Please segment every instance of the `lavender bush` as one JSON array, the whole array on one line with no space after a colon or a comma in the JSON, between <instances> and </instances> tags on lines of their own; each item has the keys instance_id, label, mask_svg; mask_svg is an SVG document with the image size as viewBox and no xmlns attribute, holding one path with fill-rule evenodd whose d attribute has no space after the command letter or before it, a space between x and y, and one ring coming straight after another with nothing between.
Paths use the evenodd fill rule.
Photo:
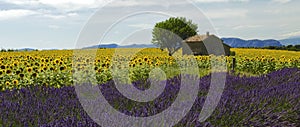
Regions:
<instances>
[{"instance_id":1,"label":"lavender bush","mask_svg":"<svg viewBox=\"0 0 300 127\"><path fill-rule=\"evenodd\" d=\"M197 122L198 117L205 100L210 84L210 76L206 76L200 79L198 98L196 100L191 110L176 126L180 127L183 126L300 126L300 70L295 68L293 69L284 69L257 77L247 77L228 75L227 77L225 89L220 102L213 114L203 123ZM89 117L83 109L76 95L74 87L53 88L49 87L34 86L25 88L19 90L15 89L11 91L0 92L0 125L5 126L43 126L47 127L54 126L80 126L84 127L88 126L95 127L99 126ZM151 116L160 113L171 105L180 89L180 77L175 77L167 80L167 84L163 93L157 98L150 102L143 103L130 100L121 95L114 86L112 81L106 83L98 86L110 104L121 112L127 115L143 117ZM142 90L141 86L148 86L135 81L134 85Z\"/></svg>"}]
</instances>

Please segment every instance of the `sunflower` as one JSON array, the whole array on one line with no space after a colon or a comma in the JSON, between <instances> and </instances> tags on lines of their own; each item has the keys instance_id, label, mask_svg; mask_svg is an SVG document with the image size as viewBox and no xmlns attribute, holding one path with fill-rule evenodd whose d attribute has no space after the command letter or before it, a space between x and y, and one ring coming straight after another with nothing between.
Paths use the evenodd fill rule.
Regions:
<instances>
[{"instance_id":1,"label":"sunflower","mask_svg":"<svg viewBox=\"0 0 300 127\"><path fill-rule=\"evenodd\" d=\"M19 71L18 69L16 72L17 75L21 73L20 69Z\"/></svg>"},{"instance_id":2,"label":"sunflower","mask_svg":"<svg viewBox=\"0 0 300 127\"><path fill-rule=\"evenodd\" d=\"M12 65L15 67L19 66L18 65L18 63L16 62Z\"/></svg>"},{"instance_id":3,"label":"sunflower","mask_svg":"<svg viewBox=\"0 0 300 127\"><path fill-rule=\"evenodd\" d=\"M5 85L6 83L6 86L8 86L10 85L10 82L6 81Z\"/></svg>"},{"instance_id":4,"label":"sunflower","mask_svg":"<svg viewBox=\"0 0 300 127\"><path fill-rule=\"evenodd\" d=\"M33 69L30 67L28 67L27 70L27 72L31 73Z\"/></svg>"},{"instance_id":5,"label":"sunflower","mask_svg":"<svg viewBox=\"0 0 300 127\"><path fill-rule=\"evenodd\" d=\"M23 78L25 75L22 73L20 73L19 76L21 78Z\"/></svg>"},{"instance_id":6,"label":"sunflower","mask_svg":"<svg viewBox=\"0 0 300 127\"><path fill-rule=\"evenodd\" d=\"M3 75L3 71L1 69L0 72L0 76Z\"/></svg>"},{"instance_id":7,"label":"sunflower","mask_svg":"<svg viewBox=\"0 0 300 127\"><path fill-rule=\"evenodd\" d=\"M0 68L4 70L6 67L5 65L1 65Z\"/></svg>"},{"instance_id":8,"label":"sunflower","mask_svg":"<svg viewBox=\"0 0 300 127\"><path fill-rule=\"evenodd\" d=\"M62 71L66 69L66 67L65 66L61 66L60 69L60 71Z\"/></svg>"},{"instance_id":9,"label":"sunflower","mask_svg":"<svg viewBox=\"0 0 300 127\"><path fill-rule=\"evenodd\" d=\"M148 61L150 62L147 64L152 65L155 63L153 61Z\"/></svg>"},{"instance_id":10,"label":"sunflower","mask_svg":"<svg viewBox=\"0 0 300 127\"><path fill-rule=\"evenodd\" d=\"M19 81L17 80L13 80L13 84L16 85L18 85Z\"/></svg>"},{"instance_id":11,"label":"sunflower","mask_svg":"<svg viewBox=\"0 0 300 127\"><path fill-rule=\"evenodd\" d=\"M8 69L7 71L6 69L6 74L11 74L12 72L12 71Z\"/></svg>"},{"instance_id":12,"label":"sunflower","mask_svg":"<svg viewBox=\"0 0 300 127\"><path fill-rule=\"evenodd\" d=\"M160 65L158 61L155 65L155 66L159 66Z\"/></svg>"},{"instance_id":13,"label":"sunflower","mask_svg":"<svg viewBox=\"0 0 300 127\"><path fill-rule=\"evenodd\" d=\"M147 62L148 61L148 57L144 57L144 61Z\"/></svg>"},{"instance_id":14,"label":"sunflower","mask_svg":"<svg viewBox=\"0 0 300 127\"><path fill-rule=\"evenodd\" d=\"M57 64L60 62L59 58L58 60L57 58L54 62Z\"/></svg>"},{"instance_id":15,"label":"sunflower","mask_svg":"<svg viewBox=\"0 0 300 127\"><path fill-rule=\"evenodd\" d=\"M40 66L40 64L36 62L34 65L36 66Z\"/></svg>"},{"instance_id":16,"label":"sunflower","mask_svg":"<svg viewBox=\"0 0 300 127\"><path fill-rule=\"evenodd\" d=\"M109 67L110 66L110 62L106 62L106 67Z\"/></svg>"},{"instance_id":17,"label":"sunflower","mask_svg":"<svg viewBox=\"0 0 300 127\"><path fill-rule=\"evenodd\" d=\"M34 77L37 77L37 73L33 73L32 76L32 77L36 78Z\"/></svg>"}]
</instances>

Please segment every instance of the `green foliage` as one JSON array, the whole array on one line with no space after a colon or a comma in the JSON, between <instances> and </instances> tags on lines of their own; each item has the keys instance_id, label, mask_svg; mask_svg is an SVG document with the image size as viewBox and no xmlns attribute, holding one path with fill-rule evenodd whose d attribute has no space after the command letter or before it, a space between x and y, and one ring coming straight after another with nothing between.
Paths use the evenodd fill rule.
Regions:
<instances>
[{"instance_id":1,"label":"green foliage","mask_svg":"<svg viewBox=\"0 0 300 127\"><path fill-rule=\"evenodd\" d=\"M192 21L187 19L183 17L179 17L175 18L176 17L172 17L168 19L168 20L157 23L156 24L153 30L152 35L153 36L152 41L153 44L160 47L162 49L163 49L167 48L169 52L169 55L171 55L181 48L181 41L186 39L197 34L197 30L198 28L197 24L192 23Z\"/></svg>"},{"instance_id":2,"label":"green foliage","mask_svg":"<svg viewBox=\"0 0 300 127\"><path fill-rule=\"evenodd\" d=\"M236 52L232 51L230 51L230 56L235 56L236 54Z\"/></svg>"},{"instance_id":3,"label":"green foliage","mask_svg":"<svg viewBox=\"0 0 300 127\"><path fill-rule=\"evenodd\" d=\"M283 46L279 47L275 46L261 47L263 48L257 47L253 47L256 49L268 49L277 50L281 50L296 51L300 51L300 45L286 45L288 46ZM247 48L254 48L252 47L244 47Z\"/></svg>"}]
</instances>

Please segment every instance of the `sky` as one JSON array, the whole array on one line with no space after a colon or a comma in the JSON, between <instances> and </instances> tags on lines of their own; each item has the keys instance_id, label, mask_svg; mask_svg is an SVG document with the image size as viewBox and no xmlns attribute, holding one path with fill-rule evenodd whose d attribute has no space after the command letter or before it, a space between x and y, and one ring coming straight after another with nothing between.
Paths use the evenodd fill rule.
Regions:
<instances>
[{"instance_id":1,"label":"sky","mask_svg":"<svg viewBox=\"0 0 300 127\"><path fill-rule=\"evenodd\" d=\"M152 29L157 22L163 21L171 17L186 17L199 25L198 34L205 34L207 31L220 37L236 37L244 39L282 39L300 36L300 7L300 0L163 0L153 0L149 1L139 0L0 0L0 48L11 49L29 48L44 49L71 49L99 44L103 44L114 43L124 45L135 43L138 44L151 44L151 36Z\"/></svg>"}]
</instances>

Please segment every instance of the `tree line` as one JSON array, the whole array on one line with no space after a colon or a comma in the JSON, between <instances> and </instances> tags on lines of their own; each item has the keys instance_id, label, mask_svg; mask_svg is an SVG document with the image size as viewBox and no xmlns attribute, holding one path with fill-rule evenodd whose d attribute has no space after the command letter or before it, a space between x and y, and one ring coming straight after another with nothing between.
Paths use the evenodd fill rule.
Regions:
<instances>
[{"instance_id":1,"label":"tree line","mask_svg":"<svg viewBox=\"0 0 300 127\"><path fill-rule=\"evenodd\" d=\"M300 45L289 45L285 46L279 46L281 47L277 46L273 46L261 47L241 47L244 48L248 48L263 49L268 49L277 50L281 50L296 51L300 51Z\"/></svg>"}]
</instances>

